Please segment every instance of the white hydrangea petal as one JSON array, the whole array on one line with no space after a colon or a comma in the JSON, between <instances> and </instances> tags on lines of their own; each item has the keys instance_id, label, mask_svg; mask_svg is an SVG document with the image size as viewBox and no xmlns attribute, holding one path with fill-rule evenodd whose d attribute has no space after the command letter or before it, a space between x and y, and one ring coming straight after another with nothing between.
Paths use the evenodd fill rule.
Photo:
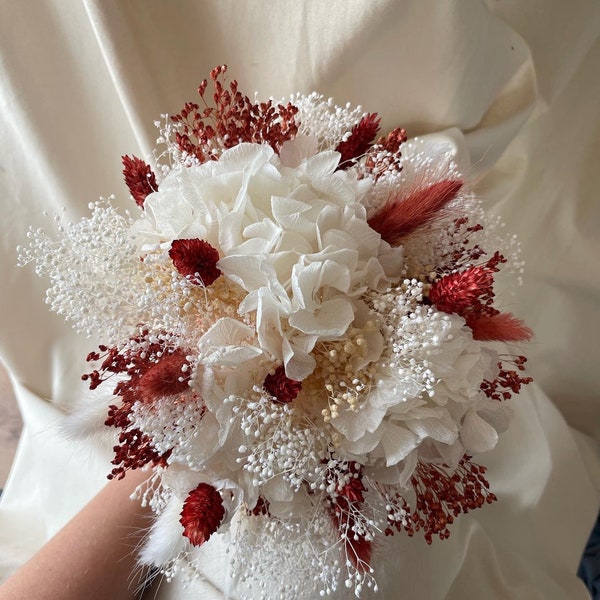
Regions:
<instances>
[{"instance_id":1,"label":"white hydrangea petal","mask_svg":"<svg viewBox=\"0 0 600 600\"><path fill-rule=\"evenodd\" d=\"M393 485L397 485L403 488L408 484L409 480L417 465L419 456L418 449L415 449L403 460L391 466L378 466L365 469L365 474L374 480L383 484Z\"/></svg>"},{"instance_id":2,"label":"white hydrangea petal","mask_svg":"<svg viewBox=\"0 0 600 600\"><path fill-rule=\"evenodd\" d=\"M241 244L236 250L242 254L265 254L269 253L276 247L283 232L282 228L277 226L271 219L265 218L258 222L252 223L244 228L242 233L246 241Z\"/></svg>"},{"instance_id":3,"label":"white hydrangea petal","mask_svg":"<svg viewBox=\"0 0 600 600\"><path fill-rule=\"evenodd\" d=\"M392 378L387 378L378 381L376 389L371 394L369 399L370 403L379 408L385 410L396 418L401 418L406 416L423 417L418 412L419 407L425 406L426 402L421 396L422 388L418 383L409 379L405 382Z\"/></svg>"},{"instance_id":4,"label":"white hydrangea petal","mask_svg":"<svg viewBox=\"0 0 600 600\"><path fill-rule=\"evenodd\" d=\"M263 485L262 490L262 495L270 502L289 502L293 500L294 496L294 491L290 488L289 483L285 481L281 475L272 478Z\"/></svg>"},{"instance_id":5,"label":"white hydrangea petal","mask_svg":"<svg viewBox=\"0 0 600 600\"><path fill-rule=\"evenodd\" d=\"M275 247L277 240L274 238L252 238L240 243L236 248L236 252L242 255L260 255L267 254Z\"/></svg>"},{"instance_id":6,"label":"white hydrangea petal","mask_svg":"<svg viewBox=\"0 0 600 600\"><path fill-rule=\"evenodd\" d=\"M512 419L514 411L513 407L507 402L490 401L487 397L477 402L473 405L477 413L495 429L498 433L502 433L507 430Z\"/></svg>"},{"instance_id":7,"label":"white hydrangea petal","mask_svg":"<svg viewBox=\"0 0 600 600\"><path fill-rule=\"evenodd\" d=\"M268 278L263 269L265 259L260 255L232 255L220 259L218 265L220 269L225 275L248 291L256 290L268 284Z\"/></svg>"},{"instance_id":8,"label":"white hydrangea petal","mask_svg":"<svg viewBox=\"0 0 600 600\"><path fill-rule=\"evenodd\" d=\"M216 160L215 169L228 172L235 171L241 171L250 175L258 170L264 164L268 162L274 156L274 150L269 146L265 144L241 143L223 151L218 162Z\"/></svg>"},{"instance_id":9,"label":"white hydrangea petal","mask_svg":"<svg viewBox=\"0 0 600 600\"><path fill-rule=\"evenodd\" d=\"M227 214L220 215L219 240L219 246L224 253L228 254L235 251L239 245L243 243L243 236L242 232L245 224L244 212L238 208L237 210L227 211ZM246 198L242 194L241 198Z\"/></svg>"},{"instance_id":10,"label":"white hydrangea petal","mask_svg":"<svg viewBox=\"0 0 600 600\"><path fill-rule=\"evenodd\" d=\"M337 176L334 174L312 179L312 186L319 192L319 196L331 202L342 205L355 201L355 193L353 188L348 184L343 175Z\"/></svg>"},{"instance_id":11,"label":"white hydrangea petal","mask_svg":"<svg viewBox=\"0 0 600 600\"><path fill-rule=\"evenodd\" d=\"M475 410L468 410L464 418L460 435L461 442L464 446L467 453L472 454L476 454L486 452L492 449L496 446L498 439L498 433L495 428L480 416L479 416Z\"/></svg>"},{"instance_id":12,"label":"white hydrangea petal","mask_svg":"<svg viewBox=\"0 0 600 600\"><path fill-rule=\"evenodd\" d=\"M351 284L351 269L347 263L354 264L354 253L350 252L345 256L349 257L344 261L327 259L320 264L320 274L319 287L326 287L333 288L341 292L345 292L349 291ZM340 253L336 253L336 258L341 257Z\"/></svg>"},{"instance_id":13,"label":"white hydrangea petal","mask_svg":"<svg viewBox=\"0 0 600 600\"><path fill-rule=\"evenodd\" d=\"M286 375L290 379L298 381L302 381L311 374L314 370L316 362L313 356L311 356L310 351L316 342L318 336L305 336L303 341L308 342L308 347L313 346L308 350L295 343L291 342L284 336L282 340L283 359Z\"/></svg>"},{"instance_id":14,"label":"white hydrangea petal","mask_svg":"<svg viewBox=\"0 0 600 600\"><path fill-rule=\"evenodd\" d=\"M269 509L270 514L277 519L286 520L290 518L297 519L305 513L309 514L313 507L311 500L307 493L302 489L294 493L293 499L287 500L270 500Z\"/></svg>"},{"instance_id":15,"label":"white hydrangea petal","mask_svg":"<svg viewBox=\"0 0 600 600\"><path fill-rule=\"evenodd\" d=\"M254 338L254 329L242 322L229 317L222 317L215 322L205 333L200 339L199 345L203 349L217 349L227 345L235 345Z\"/></svg>"},{"instance_id":16,"label":"white hydrangea petal","mask_svg":"<svg viewBox=\"0 0 600 600\"><path fill-rule=\"evenodd\" d=\"M200 338L199 347L203 364L226 367L236 367L259 356L263 353L259 347L252 345L256 336L253 328L231 317L222 317Z\"/></svg>"},{"instance_id":17,"label":"white hydrangea petal","mask_svg":"<svg viewBox=\"0 0 600 600\"><path fill-rule=\"evenodd\" d=\"M431 438L445 444L453 444L458 438L458 429L456 423L445 415L441 418L429 417L418 419L413 419L405 421L406 426L414 433L422 439Z\"/></svg>"},{"instance_id":18,"label":"white hydrangea petal","mask_svg":"<svg viewBox=\"0 0 600 600\"><path fill-rule=\"evenodd\" d=\"M383 431L381 437L381 441L385 453L386 465L388 467L396 464L407 457L418 445L420 441L420 437L402 425L397 425L393 422L388 422L383 425Z\"/></svg>"},{"instance_id":19,"label":"white hydrangea petal","mask_svg":"<svg viewBox=\"0 0 600 600\"><path fill-rule=\"evenodd\" d=\"M153 193L146 198L144 205L144 218L140 219L131 229L132 233L137 237L144 231L149 232L154 229L157 237L169 241L179 238L181 232L187 229L198 233L200 238L204 238L207 229L197 218L198 214L194 207L178 193L176 201L171 201L171 195L166 200L163 194Z\"/></svg>"},{"instance_id":20,"label":"white hydrangea petal","mask_svg":"<svg viewBox=\"0 0 600 600\"><path fill-rule=\"evenodd\" d=\"M295 309L312 310L317 305L314 301L314 293L320 287L321 271L321 264L316 262L314 263L304 264L298 263L293 266L291 286L293 295L294 305Z\"/></svg>"},{"instance_id":21,"label":"white hydrangea petal","mask_svg":"<svg viewBox=\"0 0 600 600\"><path fill-rule=\"evenodd\" d=\"M322 303L314 311L302 310L296 312L291 315L288 320L290 325L304 333L311 334L316 334L323 339L340 337L346 332L354 317L354 313L351 303L344 298L336 298Z\"/></svg>"},{"instance_id":22,"label":"white hydrangea petal","mask_svg":"<svg viewBox=\"0 0 600 600\"><path fill-rule=\"evenodd\" d=\"M202 362L209 365L227 367L237 367L244 363L262 355L262 350L254 346L240 346L226 345L214 351L204 355Z\"/></svg>"},{"instance_id":23,"label":"white hydrangea petal","mask_svg":"<svg viewBox=\"0 0 600 600\"><path fill-rule=\"evenodd\" d=\"M464 456L466 451L464 446L459 439L454 444L446 444L435 441L431 441L431 446L432 450L431 457L432 460L439 460L441 458L446 465L451 468L456 468L461 460ZM427 445L424 445L420 452L426 459Z\"/></svg>"},{"instance_id":24,"label":"white hydrangea petal","mask_svg":"<svg viewBox=\"0 0 600 600\"><path fill-rule=\"evenodd\" d=\"M317 180L322 177L329 175L337 169L341 155L338 151L327 150L312 157L306 162L306 169L307 177L311 180Z\"/></svg>"},{"instance_id":25,"label":"white hydrangea petal","mask_svg":"<svg viewBox=\"0 0 600 600\"><path fill-rule=\"evenodd\" d=\"M289 197L279 197L275 196L271 198L271 209L274 220L283 228L301 232L306 231L310 232L314 227L312 220L305 218L304 213L310 212L312 208L309 204Z\"/></svg>"},{"instance_id":26,"label":"white hydrangea petal","mask_svg":"<svg viewBox=\"0 0 600 600\"><path fill-rule=\"evenodd\" d=\"M293 256L297 257L304 255L309 254L313 251L313 247L307 239L298 232L286 230L281 234L277 248L277 252L284 252L291 257L293 251ZM295 262L295 260L286 271L288 273Z\"/></svg>"},{"instance_id":27,"label":"white hydrangea petal","mask_svg":"<svg viewBox=\"0 0 600 600\"><path fill-rule=\"evenodd\" d=\"M355 410L345 409L340 411L337 417L331 421L332 425L350 442L357 442L368 433L372 433L378 430L385 415L385 410L378 409L369 403L363 403ZM378 433L378 440L382 436Z\"/></svg>"},{"instance_id":28,"label":"white hydrangea petal","mask_svg":"<svg viewBox=\"0 0 600 600\"><path fill-rule=\"evenodd\" d=\"M202 417L202 423L197 435L192 438L189 445L188 454L198 457L204 457L207 461L217 451L224 440L220 438L220 427L216 416L209 412Z\"/></svg>"},{"instance_id":29,"label":"white hydrangea petal","mask_svg":"<svg viewBox=\"0 0 600 600\"><path fill-rule=\"evenodd\" d=\"M359 436L354 440L347 436L343 443L343 449L347 452L356 456L365 456L373 452L381 442L385 427L381 426L380 427L371 432L372 431L366 431Z\"/></svg>"},{"instance_id":30,"label":"white hydrangea petal","mask_svg":"<svg viewBox=\"0 0 600 600\"><path fill-rule=\"evenodd\" d=\"M282 145L279 154L282 165L289 168L296 168L303 162L317 153L318 149L318 142L317 137L305 135L300 135L293 139L285 141Z\"/></svg>"},{"instance_id":31,"label":"white hydrangea petal","mask_svg":"<svg viewBox=\"0 0 600 600\"><path fill-rule=\"evenodd\" d=\"M210 482L220 493L225 511L225 515L223 519L221 527L217 531L226 528L222 526L228 526L230 521L245 500L245 491L240 485L231 479L227 478L214 479Z\"/></svg>"}]
</instances>

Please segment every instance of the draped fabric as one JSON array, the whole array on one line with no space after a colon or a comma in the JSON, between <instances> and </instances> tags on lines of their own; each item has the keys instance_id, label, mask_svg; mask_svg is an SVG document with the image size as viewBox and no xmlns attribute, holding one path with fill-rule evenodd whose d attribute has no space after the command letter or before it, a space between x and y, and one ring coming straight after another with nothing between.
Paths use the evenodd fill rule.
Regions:
<instances>
[{"instance_id":1,"label":"draped fabric","mask_svg":"<svg viewBox=\"0 0 600 600\"><path fill-rule=\"evenodd\" d=\"M490 479L500 502L457 520L450 540L427 547L421 540L397 537L381 568L379 598L509 598L578 599L588 594L574 573L600 503L600 402L597 370L600 290L600 169L600 103L600 5L594 0L561 1L473 0L328 0L176 0L33 0L0 3L0 200L3 211L0 310L0 354L11 373L25 425L15 463L0 506L0 573L5 577L61 527L103 484L110 449L62 439L57 426L62 416L86 390L79 377L86 369L85 356L99 341L80 338L43 304L45 284L29 269L16 269L16 246L26 240L27 227L48 227L48 214L64 211L71 220L86 214L88 202L113 193L124 210L131 204L120 174L120 155L149 156L157 134L153 122L163 113L176 113L215 64L226 63L242 89L267 98L314 90L380 113L383 130L403 125L411 136L440 132L452 140L467 171L490 212L498 214L521 239L526 266L524 284L513 296L499 290L499 304L526 320L537 336L526 350L536 382L514 400L515 421L495 451L478 459L490 467ZM227 591L222 550L215 542L204 566L209 582L183 590L175 583L161 586L159 598L223 598Z\"/></svg>"}]
</instances>

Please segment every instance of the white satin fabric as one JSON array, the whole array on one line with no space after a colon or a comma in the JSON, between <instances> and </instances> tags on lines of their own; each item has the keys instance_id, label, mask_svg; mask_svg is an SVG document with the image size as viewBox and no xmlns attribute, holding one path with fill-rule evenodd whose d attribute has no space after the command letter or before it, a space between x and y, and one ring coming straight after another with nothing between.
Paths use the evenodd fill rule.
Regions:
<instances>
[{"instance_id":1,"label":"white satin fabric","mask_svg":"<svg viewBox=\"0 0 600 600\"><path fill-rule=\"evenodd\" d=\"M0 508L0 571L4 577L62 526L103 485L109 451L61 440L55 424L86 388L78 377L87 369L83 359L98 341L81 339L42 303L45 284L28 269L16 269L15 246L24 242L28 225L48 227L42 211L61 211L73 219L86 214L88 202L114 192L124 209L130 202L120 175L121 154L149 155L157 135L152 123L162 112L176 113L215 64L226 63L243 90L276 97L315 89L342 102L350 101L383 116L383 129L404 125L411 136L444 131L456 141L491 212L498 213L521 238L527 265L525 285L513 296L500 292L502 306L524 318L537 334L526 350L537 382L515 400L515 421L494 452L479 459L487 465L499 502L458 520L448 541L427 546L420 540L396 536L378 576L381 599L584 599L588 593L574 574L600 502L600 408L598 388L599 307L600 140L600 4L595 0L488 0L303 0L30 0L0 3L0 200L3 211L0 309L1 355L11 372L26 427ZM212 582L185 590L176 584L160 586L159 599L224 598L223 567L225 560L215 543L204 569Z\"/></svg>"}]
</instances>

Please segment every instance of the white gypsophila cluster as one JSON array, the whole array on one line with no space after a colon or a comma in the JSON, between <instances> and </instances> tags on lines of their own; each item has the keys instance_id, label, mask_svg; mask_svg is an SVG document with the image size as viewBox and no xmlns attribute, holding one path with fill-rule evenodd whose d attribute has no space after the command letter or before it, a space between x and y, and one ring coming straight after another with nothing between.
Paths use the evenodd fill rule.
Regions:
<instances>
[{"instance_id":1,"label":"white gypsophila cluster","mask_svg":"<svg viewBox=\"0 0 600 600\"><path fill-rule=\"evenodd\" d=\"M119 214L107 199L91 204L92 215L75 223L63 224L59 216L55 217L59 238L54 240L41 230L30 230L28 236L31 241L27 246L19 248L19 265L35 262L37 274L48 278L51 284L47 291L46 300L51 309L73 323L74 328L88 336L100 335L109 343L114 343L123 339L124 332L130 332L145 315L139 304L139 289L143 288L144 268L129 237L130 218Z\"/></svg>"},{"instance_id":2,"label":"white gypsophila cluster","mask_svg":"<svg viewBox=\"0 0 600 600\"><path fill-rule=\"evenodd\" d=\"M174 403L173 398L163 398L152 403L138 402L134 403L129 417L132 429L138 429L152 440L152 445L161 456L170 451L169 458L169 464L180 464L190 469L197 470L202 468L213 451L217 450L217 436L218 428L210 414L206 415L206 408L200 397L191 393L181 400Z\"/></svg>"},{"instance_id":3,"label":"white gypsophila cluster","mask_svg":"<svg viewBox=\"0 0 600 600\"><path fill-rule=\"evenodd\" d=\"M233 413L238 416L240 429L246 437L244 444L238 448L243 458L238 459L250 474L253 486L262 488L267 498L273 504L286 496L291 500L288 489L296 493L309 481L314 490L324 471L323 461L329 446L329 441L326 435L293 406L273 402L273 398L260 389L256 389L255 394L250 400L233 407Z\"/></svg>"},{"instance_id":4,"label":"white gypsophila cluster","mask_svg":"<svg viewBox=\"0 0 600 600\"><path fill-rule=\"evenodd\" d=\"M361 596L364 587L377 591L377 585L371 571L364 572L357 569L336 544L332 546L329 534L334 533L330 517L325 510L316 509L310 514L310 519L290 521L275 520L267 515L252 516L245 520L232 537L230 544L232 575L239 578L241 593L258 600L324 597L334 595L338 597ZM273 577L273 573L281 573L282 577Z\"/></svg>"},{"instance_id":5,"label":"white gypsophila cluster","mask_svg":"<svg viewBox=\"0 0 600 600\"><path fill-rule=\"evenodd\" d=\"M154 125L158 130L159 134L156 140L157 147L164 147L160 153L154 151L154 162L157 168L157 174L159 178L159 187L162 180L175 168L182 168L191 166L200 162L194 157L186 153L174 142L175 134L181 129L181 125L173 121L170 115L166 114L160 114L160 120L155 120ZM215 153L218 147L215 143Z\"/></svg>"},{"instance_id":6,"label":"white gypsophila cluster","mask_svg":"<svg viewBox=\"0 0 600 600\"><path fill-rule=\"evenodd\" d=\"M344 468L347 464L330 460L328 464L330 480L313 499L309 509L304 513L295 513L292 519L284 520L262 513L241 520L230 535L229 550L234 575L240 578L247 595L258 599L319 597L360 598L368 591L370 597L377 597L378 587L373 568L369 564L356 565L352 546L345 543L358 537L373 540L384 531L390 522L406 523L407 512L399 505L395 488L369 481L371 490L366 493L360 509L350 504L340 510L343 522L338 531L332 526L331 515L338 491L356 476ZM268 574L285 572L285 577L274 578ZM335 537L342 536L332 543L327 531Z\"/></svg>"},{"instance_id":7,"label":"white gypsophila cluster","mask_svg":"<svg viewBox=\"0 0 600 600\"><path fill-rule=\"evenodd\" d=\"M335 149L339 143L348 139L353 126L359 123L362 117L366 115L361 106L354 107L349 103L342 107L336 105L332 98L326 99L321 95L314 92L308 95L298 94L292 95L290 99L291 103L298 108L297 118L299 135L313 136L317 139L320 149Z\"/></svg>"}]
</instances>

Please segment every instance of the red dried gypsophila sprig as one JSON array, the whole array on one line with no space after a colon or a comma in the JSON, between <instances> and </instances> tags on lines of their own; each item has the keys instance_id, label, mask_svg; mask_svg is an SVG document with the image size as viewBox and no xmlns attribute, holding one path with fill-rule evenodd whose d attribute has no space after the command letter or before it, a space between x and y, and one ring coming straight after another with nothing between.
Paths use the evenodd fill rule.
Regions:
<instances>
[{"instance_id":1,"label":"red dried gypsophila sprig","mask_svg":"<svg viewBox=\"0 0 600 600\"><path fill-rule=\"evenodd\" d=\"M349 136L338 144L335 150L341 154L340 163L341 168L346 168L350 166L352 160L361 157L368 150L376 136L379 129L380 119L376 113L368 113L362 117L360 122L353 126Z\"/></svg>"},{"instance_id":2,"label":"red dried gypsophila sprig","mask_svg":"<svg viewBox=\"0 0 600 600\"><path fill-rule=\"evenodd\" d=\"M180 522L184 529L183 534L195 546L199 546L206 542L214 532L216 532L223 519L225 512L221 496L215 487L207 483L201 483L189 493L183 505Z\"/></svg>"},{"instance_id":3,"label":"red dried gypsophila sprig","mask_svg":"<svg viewBox=\"0 0 600 600\"><path fill-rule=\"evenodd\" d=\"M166 467L172 450L170 450L162 454L158 453L152 444L152 439L137 428L130 428L120 432L118 440L119 444L112 448L115 454L111 463L115 466L107 476L108 479L123 479L127 471L141 468L146 465ZM109 425L110 415L105 424Z\"/></svg>"},{"instance_id":4,"label":"red dried gypsophila sprig","mask_svg":"<svg viewBox=\"0 0 600 600\"><path fill-rule=\"evenodd\" d=\"M440 273L452 273L464 266L476 264L487 253L477 244L472 244L470 238L471 234L484 230L482 225L478 223L471 225L468 217L457 217L451 224L448 232L452 238L458 239L462 239L461 243L453 246L449 252L442 256L442 263L446 265L438 269Z\"/></svg>"},{"instance_id":5,"label":"red dried gypsophila sprig","mask_svg":"<svg viewBox=\"0 0 600 600\"><path fill-rule=\"evenodd\" d=\"M406 130L400 128L396 128L390 132L387 136L379 138L368 150L363 167L365 175L370 175L376 182L384 173L397 172L402 171L400 146L407 140Z\"/></svg>"},{"instance_id":6,"label":"red dried gypsophila sprig","mask_svg":"<svg viewBox=\"0 0 600 600\"><path fill-rule=\"evenodd\" d=\"M451 201L455 199L463 184L461 180L445 180L426 186L422 186L408 194L403 196L396 195L385 203L369 217L368 222L369 226L380 234L383 240L394 246L400 245L404 239L416 230L429 224L443 215L443 210Z\"/></svg>"},{"instance_id":7,"label":"red dried gypsophila sprig","mask_svg":"<svg viewBox=\"0 0 600 600\"><path fill-rule=\"evenodd\" d=\"M199 87L198 92L206 106L203 110L197 103L188 102L178 115L172 116L172 121L178 124L179 129L175 134L175 142L181 151L203 162L216 159L222 150L233 147L244 142L269 144L277 153L284 142L296 136L298 128L294 118L299 109L290 103L286 105L274 105L272 101L252 103L248 97L239 92L237 80L232 81L226 89L219 78L226 73L227 66L218 66L213 69L210 75L214 88L214 108L208 105L205 98L208 83L205 79Z\"/></svg>"},{"instance_id":8,"label":"red dried gypsophila sprig","mask_svg":"<svg viewBox=\"0 0 600 600\"><path fill-rule=\"evenodd\" d=\"M388 527L385 535L392 535L395 529L400 532L404 529L410 537L422 529L426 543L431 544L435 535L443 540L450 536L449 526L459 514L469 512L497 499L495 495L489 491L489 483L485 477L486 468L471 462L470 456L465 455L451 474L447 472L447 465L419 462L410 480L416 496L416 504L413 512L407 502L403 500L403 506L406 516L401 520L388 516Z\"/></svg>"},{"instance_id":9,"label":"red dried gypsophila sprig","mask_svg":"<svg viewBox=\"0 0 600 600\"><path fill-rule=\"evenodd\" d=\"M89 381L90 389L94 389L114 375L124 376L113 390L113 394L122 400L121 405L110 405L105 425L120 429L118 444L113 448L115 456L111 463L116 466L107 477L110 479L124 477L127 470L140 468L148 464L155 466L166 466L170 451L160 455L153 447L150 438L139 430L131 427L130 417L133 404L139 400L150 401L154 398L181 393L188 388L182 369L186 354L181 350L170 351L161 342L143 343L148 335L148 331L142 331L141 335L132 340L135 349L129 348L122 349L99 346L100 352L91 352L87 358L88 362L95 362L102 359L100 366L88 374L83 374L82 379ZM174 384L168 387L156 381L161 373ZM159 367L160 361L165 361L163 368ZM165 394L168 389L172 394Z\"/></svg>"},{"instance_id":10,"label":"red dried gypsophila sprig","mask_svg":"<svg viewBox=\"0 0 600 600\"><path fill-rule=\"evenodd\" d=\"M196 239L182 239L174 240L169 251L169 255L178 271L183 276L187 278L196 285L210 286L221 274L220 270L217 266L219 259L218 251L210 244L203 240L195 238Z\"/></svg>"},{"instance_id":11,"label":"red dried gypsophila sprig","mask_svg":"<svg viewBox=\"0 0 600 600\"><path fill-rule=\"evenodd\" d=\"M361 526L356 516L360 514L361 505L364 501L364 493L366 488L363 482L362 467L357 463L352 462L347 464L347 474L350 478L344 478L344 483L339 485L335 492L329 497L329 512L334 525L340 533L344 546L346 556L358 570L363 572L369 568L373 550L373 543L361 530Z\"/></svg>"},{"instance_id":12,"label":"red dried gypsophila sprig","mask_svg":"<svg viewBox=\"0 0 600 600\"><path fill-rule=\"evenodd\" d=\"M122 162L124 167L123 172L125 182L128 187L130 192L136 203L141 208L143 208L146 197L151 193L158 190L156 177L150 166L141 159L134 156L130 157L126 155L122 157Z\"/></svg>"},{"instance_id":13,"label":"red dried gypsophila sprig","mask_svg":"<svg viewBox=\"0 0 600 600\"><path fill-rule=\"evenodd\" d=\"M285 375L285 370L283 366L278 366L273 373L269 373L265 378L263 385L264 389L273 397L275 402L280 403L288 403L294 400L302 389L302 384L298 381L290 379Z\"/></svg>"},{"instance_id":14,"label":"red dried gypsophila sprig","mask_svg":"<svg viewBox=\"0 0 600 600\"><path fill-rule=\"evenodd\" d=\"M521 376L518 372L523 372L527 361L526 357L521 355L516 357L502 356L500 361L497 364L498 370L498 374L493 381L484 380L479 388L485 393L488 398L495 400L507 400L511 398L513 394L518 394L523 386L532 382L534 378ZM509 369L505 367L505 362L510 362L514 365L515 369Z\"/></svg>"}]
</instances>

